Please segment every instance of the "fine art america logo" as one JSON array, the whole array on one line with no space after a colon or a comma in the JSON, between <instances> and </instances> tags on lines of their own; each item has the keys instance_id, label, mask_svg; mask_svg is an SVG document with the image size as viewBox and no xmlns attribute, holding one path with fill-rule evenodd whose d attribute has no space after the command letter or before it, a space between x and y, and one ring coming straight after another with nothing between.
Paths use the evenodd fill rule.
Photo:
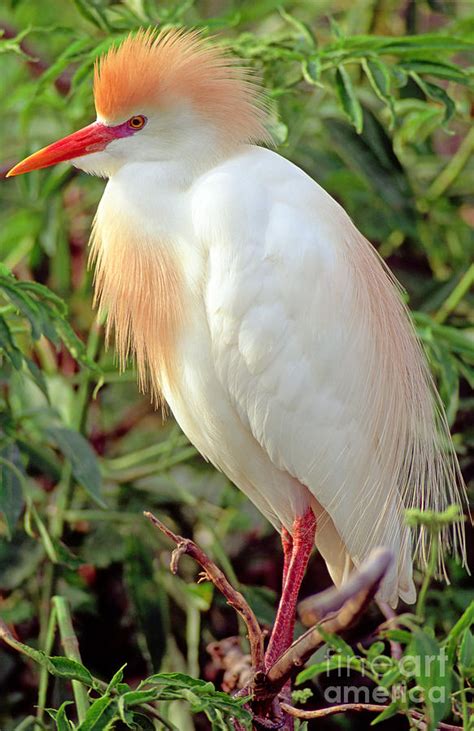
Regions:
<instances>
[{"instance_id":1,"label":"fine art america logo","mask_svg":"<svg viewBox=\"0 0 474 731\"><path fill-rule=\"evenodd\" d=\"M428 701L433 704L444 704L447 699L446 683L441 682L446 676L448 658L444 647L435 655L406 655L399 659L394 669L393 659L380 655L365 659L361 669L359 657L357 674L372 680L383 678L386 673L393 676L384 678L389 689L383 685L375 683L371 688L366 685L328 685L324 691L324 697L327 703L332 704L362 703L385 704L399 700L416 704ZM355 669L352 663L356 658L335 653L327 656L325 677L350 678L350 671ZM413 680L422 676L440 680L439 684L433 683L427 690L413 684Z\"/></svg>"}]
</instances>

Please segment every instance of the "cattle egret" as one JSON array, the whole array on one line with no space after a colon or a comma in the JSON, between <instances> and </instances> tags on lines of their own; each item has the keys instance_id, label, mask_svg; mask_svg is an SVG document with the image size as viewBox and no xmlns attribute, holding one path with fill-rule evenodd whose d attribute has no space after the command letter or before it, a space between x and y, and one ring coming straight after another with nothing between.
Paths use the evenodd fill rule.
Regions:
<instances>
[{"instance_id":1,"label":"cattle egret","mask_svg":"<svg viewBox=\"0 0 474 731\"><path fill-rule=\"evenodd\" d=\"M268 143L265 102L253 77L217 46L209 45L197 32L141 30L110 50L95 66L94 89L97 121L32 155L9 171L16 175L68 160L86 172L109 178L93 226L91 250L98 308L107 313L107 337L113 329L121 366L133 354L141 388L149 390L155 402L166 401L183 431L206 459L225 473L254 503L281 534L284 553L283 592L265 660L268 667L292 641L297 596L314 542L338 586L375 546L388 546L396 557L379 590L378 598L391 604L414 601L413 560L426 561L430 538L422 528L416 533L404 524L404 508L441 509L466 497L443 410L396 283L377 254L337 202L297 166L258 143ZM461 525L443 533L443 548L466 557Z\"/></svg>"}]
</instances>

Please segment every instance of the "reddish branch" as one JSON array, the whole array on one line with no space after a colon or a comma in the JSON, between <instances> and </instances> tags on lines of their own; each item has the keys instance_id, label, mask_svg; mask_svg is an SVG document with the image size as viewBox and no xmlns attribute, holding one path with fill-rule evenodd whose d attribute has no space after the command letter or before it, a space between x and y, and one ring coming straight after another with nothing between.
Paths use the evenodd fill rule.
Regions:
<instances>
[{"instance_id":1,"label":"reddish branch","mask_svg":"<svg viewBox=\"0 0 474 731\"><path fill-rule=\"evenodd\" d=\"M208 649L213 659L215 667L224 671L224 689L229 692L240 687L239 695L253 695L249 706L254 715L253 720L255 728L282 730L292 728L292 719L310 720L345 712L383 712L389 706L380 704L349 703L316 710L298 709L288 703L285 694L285 687L295 668L301 667L317 648L325 642L324 634L344 635L362 614L367 605L374 596L392 560L392 553L386 549L376 549L349 578L342 587L330 589L303 601L299 606L300 618L305 625L314 625L292 644L265 673L263 669L263 634L252 611L242 595L232 587L222 572L194 542L175 534L153 515L147 512L145 516L163 533L177 544L170 561L171 572L176 573L180 557L186 553L200 564L206 577L221 591L228 603L237 610L246 623L252 655L244 655L237 638L232 638L210 645ZM415 710L401 711L402 715L407 713L418 728L426 727L423 714ZM461 727L441 722L437 725L443 731L460 731ZM237 730L241 728L237 722L233 727ZM392 613L384 606L386 615Z\"/></svg>"},{"instance_id":2,"label":"reddish branch","mask_svg":"<svg viewBox=\"0 0 474 731\"><path fill-rule=\"evenodd\" d=\"M177 545L171 556L170 569L173 574L177 572L179 560L183 554L187 554L203 567L205 578L211 581L216 586L226 599L227 603L237 611L245 622L247 628L253 668L257 671L263 669L264 659L264 653L263 634L255 616L242 594L234 589L223 573L192 540L177 535L168 528L150 512L143 513L159 530Z\"/></svg>"},{"instance_id":3,"label":"reddish branch","mask_svg":"<svg viewBox=\"0 0 474 731\"><path fill-rule=\"evenodd\" d=\"M204 574L222 593L230 606L236 609L246 624L251 651L250 658L244 656L234 639L231 644L215 643L209 648L215 665L225 671L225 685L228 690L241 686L240 694L252 695L250 707L254 714L255 726L261 728L292 728L291 716L306 717L298 714L312 713L294 708L286 702L285 687L295 667L300 667L325 640L318 626L313 626L292 644L288 650L264 673L264 659L263 634L251 609L240 592L234 589L221 571L192 540L177 535L152 514L146 511L145 516L165 535L176 544L170 563L171 572L176 573L180 557L185 553L197 561L204 570ZM301 603L300 614L304 623L321 625L326 633L343 634L358 618L374 595L392 559L391 553L385 549L376 549L341 588L328 590ZM337 711L328 708L328 713Z\"/></svg>"}]
</instances>

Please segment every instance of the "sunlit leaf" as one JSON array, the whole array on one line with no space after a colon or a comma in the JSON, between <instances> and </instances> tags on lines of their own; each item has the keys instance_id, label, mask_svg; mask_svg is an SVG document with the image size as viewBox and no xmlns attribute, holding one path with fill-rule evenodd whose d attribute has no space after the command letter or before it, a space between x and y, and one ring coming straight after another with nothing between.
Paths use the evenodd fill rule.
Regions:
<instances>
[{"instance_id":1,"label":"sunlit leaf","mask_svg":"<svg viewBox=\"0 0 474 731\"><path fill-rule=\"evenodd\" d=\"M343 66L339 66L337 70L335 79L336 83L336 90L342 107L347 116L355 128L358 134L362 133L363 123L363 117L362 108L358 99L350 77L347 71Z\"/></svg>"}]
</instances>

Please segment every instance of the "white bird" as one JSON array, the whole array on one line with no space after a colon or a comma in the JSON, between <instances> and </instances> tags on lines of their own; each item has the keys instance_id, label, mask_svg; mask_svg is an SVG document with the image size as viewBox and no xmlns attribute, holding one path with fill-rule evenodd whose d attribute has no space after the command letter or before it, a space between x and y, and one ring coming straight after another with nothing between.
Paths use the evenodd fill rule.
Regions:
<instances>
[{"instance_id":1,"label":"white bird","mask_svg":"<svg viewBox=\"0 0 474 731\"><path fill-rule=\"evenodd\" d=\"M96 266L96 301L108 315L107 334L114 330L121 365L134 354L141 388L150 391L155 402L166 401L183 431L206 459L225 473L254 503L282 535L285 560L282 597L266 657L269 666L292 641L297 594L314 540L338 586L375 546L390 547L396 559L379 589L380 600L414 602L413 558L425 562L429 538L422 532L414 536L404 522L405 507L440 509L464 501L463 483L442 408L398 287L378 255L337 202L298 167L258 142L268 142L265 105L256 82L218 47L207 44L195 31L138 32L110 50L95 67L94 90L98 121L28 157L9 172L15 175L66 160L89 173L109 178L94 221L91 256ZM465 555L462 527L443 533L443 547Z\"/></svg>"}]
</instances>

